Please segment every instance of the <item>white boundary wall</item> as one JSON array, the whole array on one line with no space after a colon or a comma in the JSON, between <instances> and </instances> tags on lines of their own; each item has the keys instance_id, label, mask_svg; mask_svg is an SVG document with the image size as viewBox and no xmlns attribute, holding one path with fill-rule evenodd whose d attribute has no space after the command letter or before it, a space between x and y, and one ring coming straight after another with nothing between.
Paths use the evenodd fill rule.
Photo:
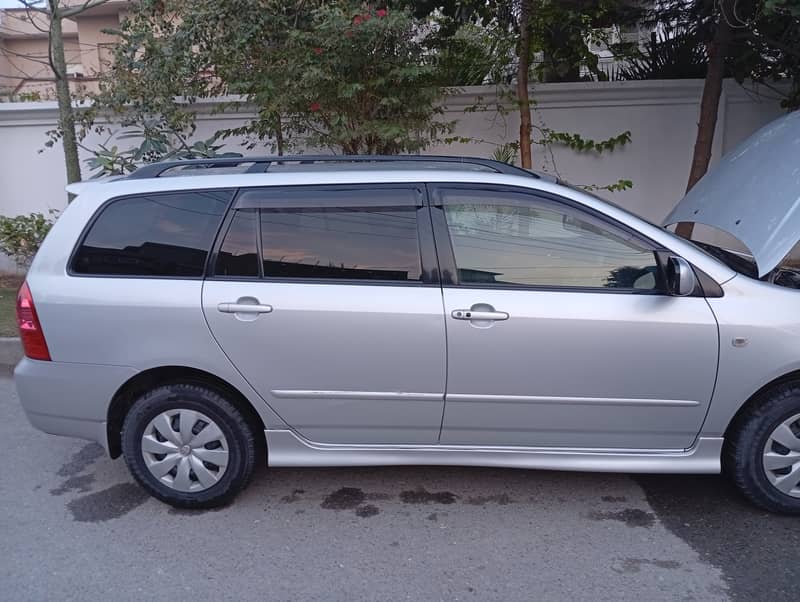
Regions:
<instances>
[{"instance_id":1,"label":"white boundary wall","mask_svg":"<svg viewBox=\"0 0 800 602\"><path fill-rule=\"evenodd\" d=\"M534 169L553 171L554 165L561 176L575 184L609 184L622 178L633 180L633 189L618 193L603 193L615 202L651 220L660 222L683 194L689 173L703 80L662 80L651 81L539 84L532 91L537 104L533 110L534 124L599 140L630 130L633 142L603 155L576 153L568 149L555 147L552 158L541 146L534 146ZM57 110L55 102L0 103L0 215L14 215L62 208L66 202L64 158L59 145L43 151L46 131L56 128ZM517 139L519 119L513 108L504 116L493 110L464 111L481 100L485 107L496 106L496 88L489 86L463 88L459 94L447 98L445 119L458 121L454 135L487 141L436 146L425 152L433 154L457 154L490 157L496 145ZM726 80L720 106L712 162L761 126L783 113L773 92L763 88L757 93ZM216 130L241 124L249 113L213 114L214 102L198 103L197 139L208 137ZM268 149L246 151L232 139L226 149L251 154L269 154ZM92 148L105 139L94 135L83 143ZM0 257L0 271L14 268L6 258ZM118 141L122 149L136 141Z\"/></svg>"}]
</instances>

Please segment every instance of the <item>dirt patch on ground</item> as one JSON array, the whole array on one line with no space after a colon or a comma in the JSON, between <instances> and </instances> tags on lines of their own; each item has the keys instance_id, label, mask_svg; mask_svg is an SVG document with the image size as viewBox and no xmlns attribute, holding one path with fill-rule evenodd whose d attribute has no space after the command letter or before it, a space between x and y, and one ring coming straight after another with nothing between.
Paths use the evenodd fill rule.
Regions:
<instances>
[{"instance_id":1,"label":"dirt patch on ground","mask_svg":"<svg viewBox=\"0 0 800 602\"><path fill-rule=\"evenodd\" d=\"M17 288L6 288L0 285L0 337L7 337L18 336L15 308Z\"/></svg>"},{"instance_id":2,"label":"dirt patch on ground","mask_svg":"<svg viewBox=\"0 0 800 602\"><path fill-rule=\"evenodd\" d=\"M24 279L24 276L18 275L0 274L0 288L7 288L12 289L16 291L22 283Z\"/></svg>"}]
</instances>

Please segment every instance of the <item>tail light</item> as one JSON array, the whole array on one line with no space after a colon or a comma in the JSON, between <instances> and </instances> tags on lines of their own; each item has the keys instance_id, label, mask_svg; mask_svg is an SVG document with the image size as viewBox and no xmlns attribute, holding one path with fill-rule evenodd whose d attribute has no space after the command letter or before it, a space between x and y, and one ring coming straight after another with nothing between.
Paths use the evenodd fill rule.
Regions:
<instances>
[{"instance_id":1,"label":"tail light","mask_svg":"<svg viewBox=\"0 0 800 602\"><path fill-rule=\"evenodd\" d=\"M25 355L29 358L39 360L47 361L51 360L44 334L35 308L34 301L27 283L24 282L18 292L16 306L16 313L18 326Z\"/></svg>"}]
</instances>

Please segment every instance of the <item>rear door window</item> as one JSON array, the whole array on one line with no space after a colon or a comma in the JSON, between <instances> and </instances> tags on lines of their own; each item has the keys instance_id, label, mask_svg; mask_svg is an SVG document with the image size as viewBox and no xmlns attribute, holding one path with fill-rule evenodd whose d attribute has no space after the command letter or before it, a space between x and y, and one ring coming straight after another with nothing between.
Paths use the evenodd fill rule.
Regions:
<instances>
[{"instance_id":1,"label":"rear door window","mask_svg":"<svg viewBox=\"0 0 800 602\"><path fill-rule=\"evenodd\" d=\"M419 281L421 277L421 266L417 232L416 212L413 207L336 207L293 210L261 210L263 272L265 277L343 279L397 281Z\"/></svg>"},{"instance_id":2,"label":"rear door window","mask_svg":"<svg viewBox=\"0 0 800 602\"><path fill-rule=\"evenodd\" d=\"M110 202L97 217L74 256L72 267L73 273L91 275L117 275L155 277L201 277L204 272L205 262L233 193L230 189L208 191L190 191L131 196Z\"/></svg>"},{"instance_id":3,"label":"rear door window","mask_svg":"<svg viewBox=\"0 0 800 602\"><path fill-rule=\"evenodd\" d=\"M214 273L219 276L234 277L259 277L259 260L257 243L259 214L257 209L240 209L235 211L229 227L217 255Z\"/></svg>"},{"instance_id":4,"label":"rear door window","mask_svg":"<svg viewBox=\"0 0 800 602\"><path fill-rule=\"evenodd\" d=\"M409 188L322 189L313 187L299 187L294 189L280 188L244 190L236 201L235 214L218 254L215 274L221 276L256 276L260 268L263 278L405 282L422 282L423 274L418 229L418 216L422 207L422 190ZM260 240L259 265L252 261L253 246ZM257 215L259 232L252 223L250 215Z\"/></svg>"}]
</instances>

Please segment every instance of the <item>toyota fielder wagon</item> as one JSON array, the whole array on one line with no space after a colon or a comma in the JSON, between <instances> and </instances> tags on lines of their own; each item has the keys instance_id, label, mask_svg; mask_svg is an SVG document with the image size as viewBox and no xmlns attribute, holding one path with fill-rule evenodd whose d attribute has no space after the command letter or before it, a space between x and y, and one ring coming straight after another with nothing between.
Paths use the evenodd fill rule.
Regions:
<instances>
[{"instance_id":1,"label":"toyota fielder wagon","mask_svg":"<svg viewBox=\"0 0 800 602\"><path fill-rule=\"evenodd\" d=\"M727 230L748 247L748 254L690 242L593 196L537 174L488 160L442 157L360 157L228 158L147 165L125 178L68 187L77 195L44 240L19 293L17 311L25 357L14 371L19 395L31 424L47 432L98 441L114 459L122 454L134 478L155 497L175 506L198 508L223 504L244 488L260 460L276 466L456 465L592 471L710 473L724 471L750 500L768 510L800 514L800 272L780 264L800 236L800 112L772 123L723 160L678 206L666 222L697 222Z\"/></svg>"}]
</instances>

